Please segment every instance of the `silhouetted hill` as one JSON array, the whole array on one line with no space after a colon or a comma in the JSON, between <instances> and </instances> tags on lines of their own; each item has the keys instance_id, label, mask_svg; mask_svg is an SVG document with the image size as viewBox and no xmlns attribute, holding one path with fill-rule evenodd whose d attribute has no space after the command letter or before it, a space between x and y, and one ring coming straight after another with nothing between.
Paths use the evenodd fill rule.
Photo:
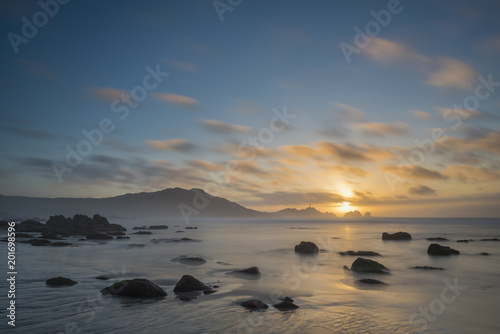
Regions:
<instances>
[{"instance_id":1,"label":"silhouetted hill","mask_svg":"<svg viewBox=\"0 0 500 334\"><path fill-rule=\"evenodd\" d=\"M274 214L280 217L293 218L334 218L337 216L333 213L323 213L319 211L313 207L307 207L309 208L299 210L294 208L288 208L277 212Z\"/></svg>"}]
</instances>

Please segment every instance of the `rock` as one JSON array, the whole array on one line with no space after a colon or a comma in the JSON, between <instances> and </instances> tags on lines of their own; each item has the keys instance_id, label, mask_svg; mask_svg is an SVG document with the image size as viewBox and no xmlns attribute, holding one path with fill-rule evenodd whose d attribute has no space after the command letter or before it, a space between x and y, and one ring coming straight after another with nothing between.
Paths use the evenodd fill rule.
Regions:
<instances>
[{"instance_id":1,"label":"rock","mask_svg":"<svg viewBox=\"0 0 500 334\"><path fill-rule=\"evenodd\" d=\"M176 285L174 289L174 292L183 292L202 291L211 290L211 288L195 278L193 276L189 275L184 275Z\"/></svg>"},{"instance_id":2,"label":"rock","mask_svg":"<svg viewBox=\"0 0 500 334\"><path fill-rule=\"evenodd\" d=\"M295 246L295 252L297 252L303 254L315 254L319 252L319 247L318 249L317 245L312 242L301 241L300 244Z\"/></svg>"},{"instance_id":3,"label":"rock","mask_svg":"<svg viewBox=\"0 0 500 334\"><path fill-rule=\"evenodd\" d=\"M362 217L365 218L372 218L371 213L369 212L365 212L364 216Z\"/></svg>"},{"instance_id":4,"label":"rock","mask_svg":"<svg viewBox=\"0 0 500 334\"><path fill-rule=\"evenodd\" d=\"M86 234L86 240L107 240L114 239L113 237L106 234L95 232L91 232Z\"/></svg>"},{"instance_id":5,"label":"rock","mask_svg":"<svg viewBox=\"0 0 500 334\"><path fill-rule=\"evenodd\" d=\"M498 238L490 238L488 239L480 239L480 241L500 241Z\"/></svg>"},{"instance_id":6,"label":"rock","mask_svg":"<svg viewBox=\"0 0 500 334\"><path fill-rule=\"evenodd\" d=\"M169 238L165 239L153 239L150 241L156 244L163 242L167 243L172 242L198 242L201 240L197 240L189 238Z\"/></svg>"},{"instance_id":7,"label":"rock","mask_svg":"<svg viewBox=\"0 0 500 334\"><path fill-rule=\"evenodd\" d=\"M200 257L181 257L183 256L172 259L170 262L174 262L183 263L181 264L196 266L205 264L207 261L204 259Z\"/></svg>"},{"instance_id":8,"label":"rock","mask_svg":"<svg viewBox=\"0 0 500 334\"><path fill-rule=\"evenodd\" d=\"M193 227L187 226L189 227L185 227L185 229L198 229L198 227Z\"/></svg>"},{"instance_id":9,"label":"rock","mask_svg":"<svg viewBox=\"0 0 500 334\"><path fill-rule=\"evenodd\" d=\"M128 236L118 236L117 235L116 240L128 240L131 238Z\"/></svg>"},{"instance_id":10,"label":"rock","mask_svg":"<svg viewBox=\"0 0 500 334\"><path fill-rule=\"evenodd\" d=\"M343 267L344 270L351 271L351 269L345 265Z\"/></svg>"},{"instance_id":11,"label":"rock","mask_svg":"<svg viewBox=\"0 0 500 334\"><path fill-rule=\"evenodd\" d=\"M57 235L56 233L48 231L43 231L41 235L41 238L53 240L65 240Z\"/></svg>"},{"instance_id":12,"label":"rock","mask_svg":"<svg viewBox=\"0 0 500 334\"><path fill-rule=\"evenodd\" d=\"M292 298L288 297L284 297L279 299L281 300L281 301L293 303L294 301Z\"/></svg>"},{"instance_id":13,"label":"rock","mask_svg":"<svg viewBox=\"0 0 500 334\"><path fill-rule=\"evenodd\" d=\"M388 268L374 260L366 259L359 257L352 263L351 268L352 271L360 272L377 273L381 273L383 274L388 273Z\"/></svg>"},{"instance_id":14,"label":"rock","mask_svg":"<svg viewBox=\"0 0 500 334\"><path fill-rule=\"evenodd\" d=\"M444 270L443 268L439 267L423 266L416 266L412 268L416 269L431 270Z\"/></svg>"},{"instance_id":15,"label":"rock","mask_svg":"<svg viewBox=\"0 0 500 334\"><path fill-rule=\"evenodd\" d=\"M168 226L166 225L151 225L153 226L149 226L149 230L155 230L168 229Z\"/></svg>"},{"instance_id":16,"label":"rock","mask_svg":"<svg viewBox=\"0 0 500 334\"><path fill-rule=\"evenodd\" d=\"M430 241L449 241L449 239L440 237L434 237L432 238L428 238L425 240Z\"/></svg>"},{"instance_id":17,"label":"rock","mask_svg":"<svg viewBox=\"0 0 500 334\"><path fill-rule=\"evenodd\" d=\"M130 244L128 245L127 246L128 249L135 248L142 248L146 246L143 244Z\"/></svg>"},{"instance_id":18,"label":"rock","mask_svg":"<svg viewBox=\"0 0 500 334\"><path fill-rule=\"evenodd\" d=\"M268 307L268 305L260 300L256 299L249 299L251 300L247 300L240 303L241 306L246 308L248 309L252 309L256 310L261 309L267 309Z\"/></svg>"},{"instance_id":19,"label":"rock","mask_svg":"<svg viewBox=\"0 0 500 334\"><path fill-rule=\"evenodd\" d=\"M149 235L153 234L152 232L148 231L137 231L139 232L135 232L131 234L144 235Z\"/></svg>"},{"instance_id":20,"label":"rock","mask_svg":"<svg viewBox=\"0 0 500 334\"><path fill-rule=\"evenodd\" d=\"M486 252L481 252L480 255L487 256L490 254Z\"/></svg>"},{"instance_id":21,"label":"rock","mask_svg":"<svg viewBox=\"0 0 500 334\"><path fill-rule=\"evenodd\" d=\"M470 240L461 239L463 240L458 240L455 242L464 243L468 243L469 241Z\"/></svg>"},{"instance_id":22,"label":"rock","mask_svg":"<svg viewBox=\"0 0 500 334\"><path fill-rule=\"evenodd\" d=\"M114 236L125 236L125 233L120 231L115 231L117 232L107 232L106 234Z\"/></svg>"},{"instance_id":23,"label":"rock","mask_svg":"<svg viewBox=\"0 0 500 334\"><path fill-rule=\"evenodd\" d=\"M34 236L26 233L16 233L16 238L34 238Z\"/></svg>"},{"instance_id":24,"label":"rock","mask_svg":"<svg viewBox=\"0 0 500 334\"><path fill-rule=\"evenodd\" d=\"M443 256L456 255L460 254L460 252L447 246L442 246L438 244L430 244L428 248L427 253L430 255L436 255Z\"/></svg>"},{"instance_id":25,"label":"rock","mask_svg":"<svg viewBox=\"0 0 500 334\"><path fill-rule=\"evenodd\" d=\"M280 310L291 310L299 308L300 307L291 302L283 301L282 302L275 304L272 306Z\"/></svg>"},{"instance_id":26,"label":"rock","mask_svg":"<svg viewBox=\"0 0 500 334\"><path fill-rule=\"evenodd\" d=\"M261 276L261 274L258 268L259 267L253 266L255 267L250 267L245 269L232 271L226 273L226 275L229 275L242 278L249 279L259 279Z\"/></svg>"},{"instance_id":27,"label":"rock","mask_svg":"<svg viewBox=\"0 0 500 334\"><path fill-rule=\"evenodd\" d=\"M382 235L382 240L411 240L412 238L410 234L406 232L398 232L391 234L384 232Z\"/></svg>"},{"instance_id":28,"label":"rock","mask_svg":"<svg viewBox=\"0 0 500 334\"><path fill-rule=\"evenodd\" d=\"M353 251L349 250L349 251L342 252L338 252L338 254L342 255L357 256L381 256L379 253L371 251Z\"/></svg>"},{"instance_id":29,"label":"rock","mask_svg":"<svg viewBox=\"0 0 500 334\"><path fill-rule=\"evenodd\" d=\"M61 247L70 246L73 244L68 242L64 242L56 241L58 242L53 242L47 245L55 247Z\"/></svg>"},{"instance_id":30,"label":"rock","mask_svg":"<svg viewBox=\"0 0 500 334\"><path fill-rule=\"evenodd\" d=\"M387 284L383 282L375 279L368 278L364 278L357 281L357 282L361 283L370 284L378 284L385 285Z\"/></svg>"},{"instance_id":31,"label":"rock","mask_svg":"<svg viewBox=\"0 0 500 334\"><path fill-rule=\"evenodd\" d=\"M110 278L106 276L97 276L96 279L101 280L109 280Z\"/></svg>"},{"instance_id":32,"label":"rock","mask_svg":"<svg viewBox=\"0 0 500 334\"><path fill-rule=\"evenodd\" d=\"M136 230L146 230L149 228L146 226L142 226L140 227L134 227L131 229Z\"/></svg>"},{"instance_id":33,"label":"rock","mask_svg":"<svg viewBox=\"0 0 500 334\"><path fill-rule=\"evenodd\" d=\"M110 224L106 218L96 214L91 218L85 215L78 214L73 216L73 218L67 218L61 215L51 216L44 226L42 230L49 232L49 231L57 234L72 235L86 235L90 233L94 233L121 232L126 231L126 228L118 224Z\"/></svg>"},{"instance_id":34,"label":"rock","mask_svg":"<svg viewBox=\"0 0 500 334\"><path fill-rule=\"evenodd\" d=\"M46 280L46 284L48 285L55 286L68 286L77 284L78 282L75 281L68 278L63 277L59 276L60 277L56 277Z\"/></svg>"},{"instance_id":35,"label":"rock","mask_svg":"<svg viewBox=\"0 0 500 334\"><path fill-rule=\"evenodd\" d=\"M4 220L0 220L0 229L8 229L9 225L9 222Z\"/></svg>"},{"instance_id":36,"label":"rock","mask_svg":"<svg viewBox=\"0 0 500 334\"><path fill-rule=\"evenodd\" d=\"M123 280L101 290L100 292L103 294L107 294L123 296L139 298L147 298L162 297L167 296L167 293L160 287L154 283L146 279L137 278L130 280Z\"/></svg>"},{"instance_id":37,"label":"rock","mask_svg":"<svg viewBox=\"0 0 500 334\"><path fill-rule=\"evenodd\" d=\"M179 230L177 231L175 232L177 233L183 233L186 231Z\"/></svg>"},{"instance_id":38,"label":"rock","mask_svg":"<svg viewBox=\"0 0 500 334\"><path fill-rule=\"evenodd\" d=\"M27 243L32 245L33 246L45 246L52 243L51 242L51 241L44 239L29 239L31 240L22 241L22 243Z\"/></svg>"},{"instance_id":39,"label":"rock","mask_svg":"<svg viewBox=\"0 0 500 334\"><path fill-rule=\"evenodd\" d=\"M197 299L197 297L181 296L177 296L177 300L178 299L185 302Z\"/></svg>"},{"instance_id":40,"label":"rock","mask_svg":"<svg viewBox=\"0 0 500 334\"><path fill-rule=\"evenodd\" d=\"M359 211L355 210L350 212L345 213L344 218L362 218L362 214Z\"/></svg>"},{"instance_id":41,"label":"rock","mask_svg":"<svg viewBox=\"0 0 500 334\"><path fill-rule=\"evenodd\" d=\"M27 220L15 225L16 226L16 232L42 232L44 228L44 224L34 220Z\"/></svg>"}]
</instances>

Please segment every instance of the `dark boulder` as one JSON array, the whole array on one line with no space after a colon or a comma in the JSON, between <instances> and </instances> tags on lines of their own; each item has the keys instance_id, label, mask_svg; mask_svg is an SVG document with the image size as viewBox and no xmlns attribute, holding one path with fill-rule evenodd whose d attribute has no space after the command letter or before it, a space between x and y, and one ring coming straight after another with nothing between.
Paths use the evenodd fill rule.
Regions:
<instances>
[{"instance_id":1,"label":"dark boulder","mask_svg":"<svg viewBox=\"0 0 500 334\"><path fill-rule=\"evenodd\" d=\"M255 310L262 309L267 309L268 307L268 305L260 300L256 299L249 299L251 300L247 300L240 303L241 306L246 308L249 309Z\"/></svg>"},{"instance_id":2,"label":"dark boulder","mask_svg":"<svg viewBox=\"0 0 500 334\"><path fill-rule=\"evenodd\" d=\"M45 246L51 244L51 241L44 239L29 239L31 240L22 241L22 243L27 243L32 245L33 246Z\"/></svg>"},{"instance_id":3,"label":"dark boulder","mask_svg":"<svg viewBox=\"0 0 500 334\"><path fill-rule=\"evenodd\" d=\"M319 249L315 243L311 242L301 241L300 244L295 246L295 252L303 254L315 254L319 252Z\"/></svg>"},{"instance_id":4,"label":"dark boulder","mask_svg":"<svg viewBox=\"0 0 500 334\"><path fill-rule=\"evenodd\" d=\"M34 238L34 236L27 233L16 233L16 238Z\"/></svg>"},{"instance_id":5,"label":"dark boulder","mask_svg":"<svg viewBox=\"0 0 500 334\"><path fill-rule=\"evenodd\" d=\"M125 233L121 231L116 231L114 232L107 232L106 234L114 236L125 236Z\"/></svg>"},{"instance_id":6,"label":"dark boulder","mask_svg":"<svg viewBox=\"0 0 500 334\"><path fill-rule=\"evenodd\" d=\"M198 229L198 227L193 227L187 226L189 227L185 227L185 229Z\"/></svg>"},{"instance_id":7,"label":"dark boulder","mask_svg":"<svg viewBox=\"0 0 500 334\"><path fill-rule=\"evenodd\" d=\"M149 226L149 230L155 230L168 229L168 226L166 225L151 225L153 226Z\"/></svg>"},{"instance_id":8,"label":"dark boulder","mask_svg":"<svg viewBox=\"0 0 500 334\"><path fill-rule=\"evenodd\" d=\"M447 246L442 246L438 244L430 244L428 248L427 252L429 255L446 256L452 255L456 255L460 254L460 252Z\"/></svg>"},{"instance_id":9,"label":"dark boulder","mask_svg":"<svg viewBox=\"0 0 500 334\"><path fill-rule=\"evenodd\" d=\"M289 302L293 303L294 301L292 298L288 297L285 297L278 299L285 302Z\"/></svg>"},{"instance_id":10,"label":"dark boulder","mask_svg":"<svg viewBox=\"0 0 500 334\"><path fill-rule=\"evenodd\" d=\"M195 278L193 276L189 275L184 275L176 285L174 288L174 292L182 292L203 291L212 290L211 288Z\"/></svg>"},{"instance_id":11,"label":"dark boulder","mask_svg":"<svg viewBox=\"0 0 500 334\"><path fill-rule=\"evenodd\" d=\"M441 237L431 237L433 238L428 238L425 240L430 241L449 241L449 239Z\"/></svg>"},{"instance_id":12,"label":"dark boulder","mask_svg":"<svg viewBox=\"0 0 500 334\"><path fill-rule=\"evenodd\" d=\"M398 232L391 234L384 232L382 235L382 240L412 240L412 238L410 234L406 232Z\"/></svg>"},{"instance_id":13,"label":"dark boulder","mask_svg":"<svg viewBox=\"0 0 500 334\"><path fill-rule=\"evenodd\" d=\"M136 230L146 230L149 228L146 226L141 226L139 227L134 227L131 229Z\"/></svg>"},{"instance_id":14,"label":"dark boulder","mask_svg":"<svg viewBox=\"0 0 500 334\"><path fill-rule=\"evenodd\" d=\"M480 255L487 256L490 254L486 252L481 252Z\"/></svg>"},{"instance_id":15,"label":"dark boulder","mask_svg":"<svg viewBox=\"0 0 500 334\"><path fill-rule=\"evenodd\" d=\"M56 240L64 240L63 238L59 237L56 233L49 231L44 231L43 233L42 231L41 237L45 239Z\"/></svg>"},{"instance_id":16,"label":"dark boulder","mask_svg":"<svg viewBox=\"0 0 500 334\"><path fill-rule=\"evenodd\" d=\"M480 241L500 241L500 239L496 238L488 238L484 239L480 239Z\"/></svg>"},{"instance_id":17,"label":"dark boulder","mask_svg":"<svg viewBox=\"0 0 500 334\"><path fill-rule=\"evenodd\" d=\"M457 242L462 243L469 243L469 240L463 239L459 240L455 241Z\"/></svg>"},{"instance_id":18,"label":"dark boulder","mask_svg":"<svg viewBox=\"0 0 500 334\"><path fill-rule=\"evenodd\" d=\"M352 263L351 268L352 271L360 272L375 273L381 273L383 274L388 273L388 268L376 261L359 257Z\"/></svg>"},{"instance_id":19,"label":"dark boulder","mask_svg":"<svg viewBox=\"0 0 500 334\"><path fill-rule=\"evenodd\" d=\"M282 302L275 304L272 306L279 310L293 310L298 308L300 307L291 302L283 301Z\"/></svg>"},{"instance_id":20,"label":"dark boulder","mask_svg":"<svg viewBox=\"0 0 500 334\"><path fill-rule=\"evenodd\" d=\"M44 224L34 220L27 220L15 225L16 226L16 232L42 232L44 228Z\"/></svg>"},{"instance_id":21,"label":"dark boulder","mask_svg":"<svg viewBox=\"0 0 500 334\"><path fill-rule=\"evenodd\" d=\"M200 257L192 257L183 256L172 259L170 262L177 262L182 264L196 266L205 264L207 261L204 259Z\"/></svg>"},{"instance_id":22,"label":"dark boulder","mask_svg":"<svg viewBox=\"0 0 500 334\"><path fill-rule=\"evenodd\" d=\"M152 232L148 231L137 231L139 232L135 232L132 234L143 235L149 235L153 234Z\"/></svg>"},{"instance_id":23,"label":"dark boulder","mask_svg":"<svg viewBox=\"0 0 500 334\"><path fill-rule=\"evenodd\" d=\"M162 297L167 296L167 293L160 287L154 283L146 279L138 278L130 280L123 280L101 290L100 292L103 294L109 294L114 295L131 297L138 298L149 298Z\"/></svg>"},{"instance_id":24,"label":"dark boulder","mask_svg":"<svg viewBox=\"0 0 500 334\"><path fill-rule=\"evenodd\" d=\"M368 278L364 278L357 281L357 282L367 284L374 284L385 285L387 284L383 282L375 279Z\"/></svg>"},{"instance_id":25,"label":"dark boulder","mask_svg":"<svg viewBox=\"0 0 500 334\"><path fill-rule=\"evenodd\" d=\"M226 275L230 275L233 276L252 280L261 278L261 274L258 268L259 267L254 266L245 269L232 271L226 273Z\"/></svg>"},{"instance_id":26,"label":"dark boulder","mask_svg":"<svg viewBox=\"0 0 500 334\"><path fill-rule=\"evenodd\" d=\"M59 276L60 277L56 277L46 280L46 284L48 285L55 286L68 286L77 284L78 282L75 281L68 278L63 277Z\"/></svg>"},{"instance_id":27,"label":"dark boulder","mask_svg":"<svg viewBox=\"0 0 500 334\"><path fill-rule=\"evenodd\" d=\"M440 267L424 266L417 266L413 267L414 269L431 270L444 270L444 269Z\"/></svg>"},{"instance_id":28,"label":"dark boulder","mask_svg":"<svg viewBox=\"0 0 500 334\"><path fill-rule=\"evenodd\" d=\"M358 256L381 256L379 253L371 251L354 251L351 250L343 252L339 252L337 253L341 255Z\"/></svg>"},{"instance_id":29,"label":"dark boulder","mask_svg":"<svg viewBox=\"0 0 500 334\"><path fill-rule=\"evenodd\" d=\"M102 276L97 276L96 279L101 280L108 280L111 278L106 276L100 275Z\"/></svg>"},{"instance_id":30,"label":"dark boulder","mask_svg":"<svg viewBox=\"0 0 500 334\"><path fill-rule=\"evenodd\" d=\"M114 239L113 237L106 234L95 232L89 232L91 233L87 233L86 238L88 240L107 240Z\"/></svg>"}]
</instances>

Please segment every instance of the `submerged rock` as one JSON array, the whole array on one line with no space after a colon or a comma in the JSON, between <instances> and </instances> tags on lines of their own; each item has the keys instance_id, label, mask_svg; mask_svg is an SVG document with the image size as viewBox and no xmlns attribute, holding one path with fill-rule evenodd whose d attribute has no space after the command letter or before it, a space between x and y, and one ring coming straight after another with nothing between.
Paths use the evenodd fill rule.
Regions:
<instances>
[{"instance_id":1,"label":"submerged rock","mask_svg":"<svg viewBox=\"0 0 500 334\"><path fill-rule=\"evenodd\" d=\"M457 240L456 242L463 243L468 243L469 241L470 240L462 239L461 240Z\"/></svg>"},{"instance_id":2,"label":"submerged rock","mask_svg":"<svg viewBox=\"0 0 500 334\"><path fill-rule=\"evenodd\" d=\"M379 273L386 274L390 270L383 265L376 261L359 257L352 263L351 268L352 271L361 272L375 273Z\"/></svg>"},{"instance_id":3,"label":"submerged rock","mask_svg":"<svg viewBox=\"0 0 500 334\"><path fill-rule=\"evenodd\" d=\"M413 267L414 269L431 270L444 270L444 269L440 267L424 266L417 266Z\"/></svg>"},{"instance_id":4,"label":"submerged rock","mask_svg":"<svg viewBox=\"0 0 500 334\"><path fill-rule=\"evenodd\" d=\"M88 240L110 240L114 239L113 237L106 234L95 232L89 232L91 233L87 233L86 238Z\"/></svg>"},{"instance_id":5,"label":"submerged rock","mask_svg":"<svg viewBox=\"0 0 500 334\"><path fill-rule=\"evenodd\" d=\"M382 240L412 240L412 238L410 234L406 232L400 232L402 231L391 234L384 232L382 235Z\"/></svg>"},{"instance_id":6,"label":"submerged rock","mask_svg":"<svg viewBox=\"0 0 500 334\"><path fill-rule=\"evenodd\" d=\"M500 239L496 238L489 238L485 239L480 239L480 241L500 241Z\"/></svg>"},{"instance_id":7,"label":"submerged rock","mask_svg":"<svg viewBox=\"0 0 500 334\"><path fill-rule=\"evenodd\" d=\"M337 253L341 255L358 256L382 256L378 253L373 251L354 251L351 250L343 252L339 252Z\"/></svg>"},{"instance_id":8,"label":"submerged rock","mask_svg":"<svg viewBox=\"0 0 500 334\"><path fill-rule=\"evenodd\" d=\"M280 298L280 300L285 302L289 302L293 303L294 301L292 298L288 297L282 297L284 298Z\"/></svg>"},{"instance_id":9,"label":"submerged rock","mask_svg":"<svg viewBox=\"0 0 500 334\"><path fill-rule=\"evenodd\" d=\"M106 276L104 276L100 275L102 276L97 276L96 279L101 280L109 280L110 278Z\"/></svg>"},{"instance_id":10,"label":"submerged rock","mask_svg":"<svg viewBox=\"0 0 500 334\"><path fill-rule=\"evenodd\" d=\"M45 226L45 225L37 221L33 220L27 220L15 225L16 226L16 232L42 232Z\"/></svg>"},{"instance_id":11,"label":"submerged rock","mask_svg":"<svg viewBox=\"0 0 500 334\"><path fill-rule=\"evenodd\" d=\"M58 242L53 242L47 245L54 247L62 247L71 246L72 244L73 243L66 242L56 241Z\"/></svg>"},{"instance_id":12,"label":"submerged rock","mask_svg":"<svg viewBox=\"0 0 500 334\"><path fill-rule=\"evenodd\" d=\"M481 252L480 255L487 256L490 254L486 252Z\"/></svg>"},{"instance_id":13,"label":"submerged rock","mask_svg":"<svg viewBox=\"0 0 500 334\"><path fill-rule=\"evenodd\" d=\"M249 299L251 300L247 300L240 303L240 305L248 309L267 309L268 307L268 305L260 300L256 299Z\"/></svg>"},{"instance_id":14,"label":"submerged rock","mask_svg":"<svg viewBox=\"0 0 500 334\"><path fill-rule=\"evenodd\" d=\"M56 277L46 280L46 284L48 285L55 286L69 286L77 284L78 282L68 278L59 276L60 277Z\"/></svg>"},{"instance_id":15,"label":"submerged rock","mask_svg":"<svg viewBox=\"0 0 500 334\"><path fill-rule=\"evenodd\" d=\"M198 227L194 227L188 226L189 227L185 227L185 229L198 229Z\"/></svg>"},{"instance_id":16,"label":"submerged rock","mask_svg":"<svg viewBox=\"0 0 500 334\"><path fill-rule=\"evenodd\" d=\"M357 282L361 283L370 284L376 284L385 285L387 284L383 282L375 279L368 278L364 278L357 281Z\"/></svg>"},{"instance_id":17,"label":"submerged rock","mask_svg":"<svg viewBox=\"0 0 500 334\"><path fill-rule=\"evenodd\" d=\"M315 243L311 242L301 241L300 244L295 246L295 252L297 252L303 254L315 254L319 252L319 249Z\"/></svg>"},{"instance_id":18,"label":"submerged rock","mask_svg":"<svg viewBox=\"0 0 500 334\"><path fill-rule=\"evenodd\" d=\"M149 235L153 234L152 232L148 231L137 231L139 232L135 232L131 234L144 235Z\"/></svg>"},{"instance_id":19,"label":"submerged rock","mask_svg":"<svg viewBox=\"0 0 500 334\"><path fill-rule=\"evenodd\" d=\"M196 266L205 264L207 261L204 259L200 257L190 257L183 256L172 259L170 262L176 262L181 263L187 265L191 265Z\"/></svg>"},{"instance_id":20,"label":"submerged rock","mask_svg":"<svg viewBox=\"0 0 500 334\"><path fill-rule=\"evenodd\" d=\"M201 240L197 240L189 238L168 238L164 239L153 239L150 241L156 244L164 242L166 243L173 242L198 242Z\"/></svg>"},{"instance_id":21,"label":"submerged rock","mask_svg":"<svg viewBox=\"0 0 500 334\"><path fill-rule=\"evenodd\" d=\"M449 239L441 237L434 237L432 238L428 238L425 240L430 241L449 241Z\"/></svg>"},{"instance_id":22,"label":"submerged rock","mask_svg":"<svg viewBox=\"0 0 500 334\"><path fill-rule=\"evenodd\" d=\"M300 307L291 302L283 301L282 302L275 304L272 306L280 310L293 310L298 308Z\"/></svg>"},{"instance_id":23,"label":"submerged rock","mask_svg":"<svg viewBox=\"0 0 500 334\"><path fill-rule=\"evenodd\" d=\"M193 276L189 275L184 275L176 285L174 289L174 292L182 292L203 291L212 290L211 288L195 278Z\"/></svg>"},{"instance_id":24,"label":"submerged rock","mask_svg":"<svg viewBox=\"0 0 500 334\"><path fill-rule=\"evenodd\" d=\"M166 225L151 225L150 227L149 225L149 230L155 230L168 229L168 226Z\"/></svg>"},{"instance_id":25,"label":"submerged rock","mask_svg":"<svg viewBox=\"0 0 500 334\"><path fill-rule=\"evenodd\" d=\"M20 242L23 243L27 243L32 245L33 246L46 246L52 243L51 242L51 241L44 239L30 239L28 240Z\"/></svg>"},{"instance_id":26,"label":"submerged rock","mask_svg":"<svg viewBox=\"0 0 500 334\"><path fill-rule=\"evenodd\" d=\"M438 244L430 244L428 248L427 253L430 255L447 256L452 255L456 255L460 254L460 252L447 246L442 246Z\"/></svg>"},{"instance_id":27,"label":"submerged rock","mask_svg":"<svg viewBox=\"0 0 500 334\"><path fill-rule=\"evenodd\" d=\"M101 290L100 292L103 294L107 294L139 298L147 298L162 297L167 296L167 293L160 287L154 283L146 279L138 278L130 280L123 280Z\"/></svg>"},{"instance_id":28,"label":"submerged rock","mask_svg":"<svg viewBox=\"0 0 500 334\"><path fill-rule=\"evenodd\" d=\"M231 271L226 273L226 275L228 275L249 279L257 279L261 277L261 274L258 268L258 267L255 266L244 269Z\"/></svg>"}]
</instances>

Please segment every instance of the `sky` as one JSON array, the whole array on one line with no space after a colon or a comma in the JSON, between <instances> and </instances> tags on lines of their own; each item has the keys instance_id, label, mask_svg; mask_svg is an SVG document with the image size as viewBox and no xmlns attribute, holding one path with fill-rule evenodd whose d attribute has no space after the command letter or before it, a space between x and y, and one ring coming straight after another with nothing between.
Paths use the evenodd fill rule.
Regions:
<instances>
[{"instance_id":1,"label":"sky","mask_svg":"<svg viewBox=\"0 0 500 334\"><path fill-rule=\"evenodd\" d=\"M0 95L0 195L47 197L104 197L176 187L199 188L251 208L266 211L312 206L341 216L352 209L382 217L500 217L500 37L500 1L258 1L240 0L192 1L115 1L19 0L0 3L1 60Z\"/></svg>"}]
</instances>

